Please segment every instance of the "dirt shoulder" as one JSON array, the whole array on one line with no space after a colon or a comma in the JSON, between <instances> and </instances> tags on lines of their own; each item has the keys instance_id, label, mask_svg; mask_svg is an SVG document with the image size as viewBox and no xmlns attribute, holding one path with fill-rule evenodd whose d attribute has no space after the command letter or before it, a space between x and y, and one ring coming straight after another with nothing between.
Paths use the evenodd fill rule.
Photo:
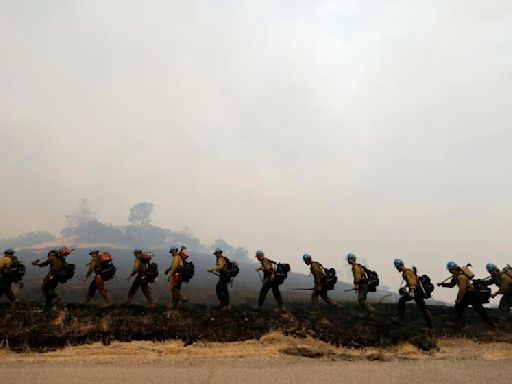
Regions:
<instances>
[{"instance_id":1,"label":"dirt shoulder","mask_svg":"<svg viewBox=\"0 0 512 384\"><path fill-rule=\"evenodd\" d=\"M357 348L336 347L329 343L317 340L311 337L299 338L288 336L278 332L272 332L259 339L228 343L214 342L198 342L187 346L181 341L152 342L148 341L114 342L109 346L105 346L98 342L88 345L74 346L45 353L16 353L6 349L0 350L0 366L15 363L31 364L44 363L72 364L76 363L113 364L120 362L137 364L160 363L177 363L229 361L246 362L250 361L271 362L280 361L287 363L298 361L373 361L388 362L411 361L454 361L469 360L492 361L512 361L512 344L496 342L490 343L481 343L466 339L439 338L436 350L422 351L410 343L401 343L396 346Z\"/></svg>"}]
</instances>

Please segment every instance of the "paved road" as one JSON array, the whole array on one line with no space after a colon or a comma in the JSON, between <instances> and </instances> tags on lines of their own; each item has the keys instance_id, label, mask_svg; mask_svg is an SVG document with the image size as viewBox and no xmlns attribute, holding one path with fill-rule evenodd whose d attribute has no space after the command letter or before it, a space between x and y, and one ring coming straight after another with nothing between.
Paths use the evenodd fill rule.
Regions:
<instances>
[{"instance_id":1,"label":"paved road","mask_svg":"<svg viewBox=\"0 0 512 384\"><path fill-rule=\"evenodd\" d=\"M376 383L380 384L397 383L417 384L424 383L476 384L489 383L498 384L511 382L512 374L512 363L505 361L446 361L362 362L333 362L299 359L298 360L274 362L262 361L202 361L179 363L116 364L24 363L14 363L8 366L0 365L0 383L5 384L45 384L49 383L56 384L99 383L118 384L140 383L144 384L161 383L241 383L245 384L260 383L340 383L347 384Z\"/></svg>"}]
</instances>

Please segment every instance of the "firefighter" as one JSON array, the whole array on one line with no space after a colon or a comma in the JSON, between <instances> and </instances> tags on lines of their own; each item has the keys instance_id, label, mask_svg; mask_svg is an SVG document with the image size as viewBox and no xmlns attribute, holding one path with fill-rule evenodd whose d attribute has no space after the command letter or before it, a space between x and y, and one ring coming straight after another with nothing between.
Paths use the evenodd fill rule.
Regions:
<instances>
[{"instance_id":1,"label":"firefighter","mask_svg":"<svg viewBox=\"0 0 512 384\"><path fill-rule=\"evenodd\" d=\"M284 312L284 307L282 297L280 292L279 285L275 278L276 271L274 267L275 263L269 259L265 257L264 252L258 249L255 256L261 265L255 269L258 272L263 271L262 287L260 291L258 302L258 308L261 308L267 295L269 290L272 290L273 295L277 302L280 312Z\"/></svg>"},{"instance_id":2,"label":"firefighter","mask_svg":"<svg viewBox=\"0 0 512 384\"><path fill-rule=\"evenodd\" d=\"M135 259L132 270L130 274L127 278L128 282L133 276L136 276L134 281L131 286L126 300L123 304L127 306L131 305L131 303L136 292L140 288L144 295L148 303L145 307L150 308L155 307L152 294L146 276L147 267L151 257L151 253L144 253L141 249L136 249L134 252Z\"/></svg>"},{"instance_id":3,"label":"firefighter","mask_svg":"<svg viewBox=\"0 0 512 384\"><path fill-rule=\"evenodd\" d=\"M11 304L11 308L15 309L14 308L17 302L17 300L12 290L12 284L11 280L4 276L3 272L10 268L13 264L15 251L10 248L4 251L4 257L0 258L0 297L5 294L8 298Z\"/></svg>"},{"instance_id":4,"label":"firefighter","mask_svg":"<svg viewBox=\"0 0 512 384\"><path fill-rule=\"evenodd\" d=\"M314 278L314 285L313 292L311 296L312 305L317 312L319 309L319 296L328 304L333 307L339 307L333 300L328 297L328 292L326 288L323 283L325 275L324 269L320 263L313 261L311 256L307 253L303 255L303 259L304 263L310 267L310 271Z\"/></svg>"},{"instance_id":5,"label":"firefighter","mask_svg":"<svg viewBox=\"0 0 512 384\"><path fill-rule=\"evenodd\" d=\"M369 290L368 281L368 277L363 266L356 262L356 257L353 253L349 253L346 258L347 262L352 268L354 288L358 295L358 301L361 307L367 314L371 316L375 314L376 310L368 304L367 297Z\"/></svg>"},{"instance_id":6,"label":"firefighter","mask_svg":"<svg viewBox=\"0 0 512 384\"><path fill-rule=\"evenodd\" d=\"M227 263L225 258L221 249L217 248L213 253L216 257L216 267L208 269L208 272L217 274L219 277L216 287L216 292L219 303L218 309L227 311L231 310L229 297L228 284L231 280L227 273Z\"/></svg>"},{"instance_id":7,"label":"firefighter","mask_svg":"<svg viewBox=\"0 0 512 384\"><path fill-rule=\"evenodd\" d=\"M454 306L456 320L458 325L462 325L462 315L469 305L479 314L486 323L492 327L494 327L494 323L492 322L482 304L475 293L474 285L469 278L457 264L456 262L451 261L447 263L447 269L453 276L450 282L442 283L438 283L438 286L452 288L456 286L458 287L458 291Z\"/></svg>"},{"instance_id":8,"label":"firefighter","mask_svg":"<svg viewBox=\"0 0 512 384\"><path fill-rule=\"evenodd\" d=\"M181 272L183 268L185 259L189 256L186 251L186 247L182 247L181 251L179 253L177 247L171 247L169 252L172 257L172 261L171 265L166 272L168 276L169 285L171 292L173 307L176 310L180 301L185 302L188 300L181 294L182 279L181 276Z\"/></svg>"},{"instance_id":9,"label":"firefighter","mask_svg":"<svg viewBox=\"0 0 512 384\"><path fill-rule=\"evenodd\" d=\"M498 295L502 294L499 304L499 310L505 313L509 313L512 305L512 277L510 273L506 271L500 271L495 264L489 262L486 266L487 270L491 276L490 284L487 285L495 284L499 289L495 292L491 294L491 297L494 298Z\"/></svg>"},{"instance_id":10,"label":"firefighter","mask_svg":"<svg viewBox=\"0 0 512 384\"><path fill-rule=\"evenodd\" d=\"M405 306L408 301L414 300L418 308L422 313L428 327L433 329L432 316L426 305L425 300L424 293L420 285L419 280L415 272L411 269L405 267L403 261L400 259L394 259L394 265L398 272L402 273L403 280L406 284L406 288L401 288L399 292L401 296L398 303L398 313L401 318L405 318Z\"/></svg>"},{"instance_id":11,"label":"firefighter","mask_svg":"<svg viewBox=\"0 0 512 384\"><path fill-rule=\"evenodd\" d=\"M42 267L50 266L50 269L43 281L42 289L45 299L44 311L48 311L52 309L54 302L61 304L62 300L56 290L60 277L64 274L66 263L64 259L72 253L73 249L67 247L63 247L58 250L53 250L49 251L47 259L41 263L37 260L31 263L35 266Z\"/></svg>"},{"instance_id":12,"label":"firefighter","mask_svg":"<svg viewBox=\"0 0 512 384\"><path fill-rule=\"evenodd\" d=\"M102 264L100 259L98 250L92 249L89 254L91 257L91 262L87 265L90 265L83 279L84 283L94 271L95 277L90 284L86 298L79 304L85 305L89 303L94 296L96 291L98 291L104 300L106 302L99 308L108 308L112 306L112 302L109 296L108 291L105 286L102 275Z\"/></svg>"}]
</instances>

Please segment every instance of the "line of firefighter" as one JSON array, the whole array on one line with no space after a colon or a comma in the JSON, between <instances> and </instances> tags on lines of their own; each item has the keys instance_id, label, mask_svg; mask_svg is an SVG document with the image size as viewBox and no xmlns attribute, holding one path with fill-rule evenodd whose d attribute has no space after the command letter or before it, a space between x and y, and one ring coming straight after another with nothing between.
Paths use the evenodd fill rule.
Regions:
<instances>
[{"instance_id":1,"label":"line of firefighter","mask_svg":"<svg viewBox=\"0 0 512 384\"><path fill-rule=\"evenodd\" d=\"M455 315L457 322L461 322L463 313L469 305L492 327L493 324L475 293L474 284L464 271L454 262L449 262L446 267L452 276L449 282L438 283L438 286L451 288L457 286L458 292L455 302ZM398 318L405 316L405 303L414 300L423 315L428 326L432 328L432 317L425 303L425 295L414 267L406 268L402 260L394 259L394 266L402 275L405 287L400 290L401 297L398 303ZM45 299L45 308L50 309L54 302L62 301L56 290L59 280L58 276L65 266L65 257L69 256L74 249L66 247L49 252L47 259L43 261L37 260L31 264L41 267L49 266L50 270L43 281L42 289ZM130 305L136 291L140 288L147 299L149 308L154 306L153 298L147 281L145 277L151 254L140 250L134 250L135 261L129 278L136 276L130 288L127 299L124 304ZM486 268L490 275L489 279L479 281L486 286L494 284L500 287L498 291L492 293L491 297L502 295L499 305L500 311L509 312L512 305L512 278L510 273L500 270L494 263L487 263ZM278 283L274 281L276 263L265 257L263 251L258 250L255 255L261 265L256 268L257 272L263 271L262 285L257 307L261 307L269 290L271 289L281 311L285 310ZM181 293L181 283L180 272L188 255L185 245L180 249L171 246L170 252L172 259L171 266L166 270L174 308L178 307L179 303L188 301ZM369 291L367 269L356 261L356 256L350 252L345 259L352 268L354 289L357 293L360 306L370 317L377 311L368 304L367 297ZM93 272L96 276L91 283L86 297L82 304L87 304L98 290L105 302L103 308L111 307L112 303L101 275L100 251L93 250L89 253L91 258L87 272L83 279L85 282ZM216 266L207 271L217 274L219 278L216 289L220 310L230 310L228 284L231 279L226 274L227 263L221 249L216 249L214 253L216 257ZM328 297L327 288L323 285L325 270L321 264L313 260L309 254L303 254L303 262L309 266L314 279L314 286L311 298L314 308L319 309L319 296L330 305L336 307L336 303ZM0 296L6 295L14 308L17 300L11 288L12 282L6 273L17 260L14 249L6 249L0 261Z\"/></svg>"}]
</instances>

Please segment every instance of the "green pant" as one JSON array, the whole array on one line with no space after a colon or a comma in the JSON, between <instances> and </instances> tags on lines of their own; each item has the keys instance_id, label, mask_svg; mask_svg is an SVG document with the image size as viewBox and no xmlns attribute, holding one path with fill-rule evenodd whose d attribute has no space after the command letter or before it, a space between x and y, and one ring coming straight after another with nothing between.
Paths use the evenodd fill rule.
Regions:
<instances>
[{"instance_id":1,"label":"green pant","mask_svg":"<svg viewBox=\"0 0 512 384\"><path fill-rule=\"evenodd\" d=\"M367 297L369 290L368 284L362 283L361 282L358 286L358 301L362 309L366 311L367 313L371 314L375 312L375 309L368 304Z\"/></svg>"},{"instance_id":2,"label":"green pant","mask_svg":"<svg viewBox=\"0 0 512 384\"><path fill-rule=\"evenodd\" d=\"M499 310L503 312L510 312L510 308L512 307L512 292L504 293L499 303Z\"/></svg>"},{"instance_id":3,"label":"green pant","mask_svg":"<svg viewBox=\"0 0 512 384\"><path fill-rule=\"evenodd\" d=\"M225 306L229 305L229 293L227 284L228 284L225 280L221 279L219 279L217 284L216 287L216 292L218 300L219 300L220 306Z\"/></svg>"},{"instance_id":4,"label":"green pant","mask_svg":"<svg viewBox=\"0 0 512 384\"><path fill-rule=\"evenodd\" d=\"M57 278L54 273L50 272L45 278L43 282L42 289L43 293L45 297L45 306L48 310L52 305L54 299L58 297L56 290L57 286L59 282Z\"/></svg>"},{"instance_id":5,"label":"green pant","mask_svg":"<svg viewBox=\"0 0 512 384\"><path fill-rule=\"evenodd\" d=\"M311 298L312 304L315 309L319 309L319 297L320 297L327 303L332 306L336 306L336 304L333 300L328 297L328 292L325 288L321 287L323 288L316 288L313 292L311 296Z\"/></svg>"},{"instance_id":6,"label":"green pant","mask_svg":"<svg viewBox=\"0 0 512 384\"><path fill-rule=\"evenodd\" d=\"M279 285L273 281L269 280L265 280L261 289L260 292L258 303L259 306L262 306L267 294L269 290L272 290L272 292L279 306L279 308L283 308L283 303L281 294L279 289Z\"/></svg>"},{"instance_id":7,"label":"green pant","mask_svg":"<svg viewBox=\"0 0 512 384\"><path fill-rule=\"evenodd\" d=\"M11 287L11 284L13 284L9 281L0 281L0 297L4 294L8 297L12 304L16 299Z\"/></svg>"}]
</instances>

